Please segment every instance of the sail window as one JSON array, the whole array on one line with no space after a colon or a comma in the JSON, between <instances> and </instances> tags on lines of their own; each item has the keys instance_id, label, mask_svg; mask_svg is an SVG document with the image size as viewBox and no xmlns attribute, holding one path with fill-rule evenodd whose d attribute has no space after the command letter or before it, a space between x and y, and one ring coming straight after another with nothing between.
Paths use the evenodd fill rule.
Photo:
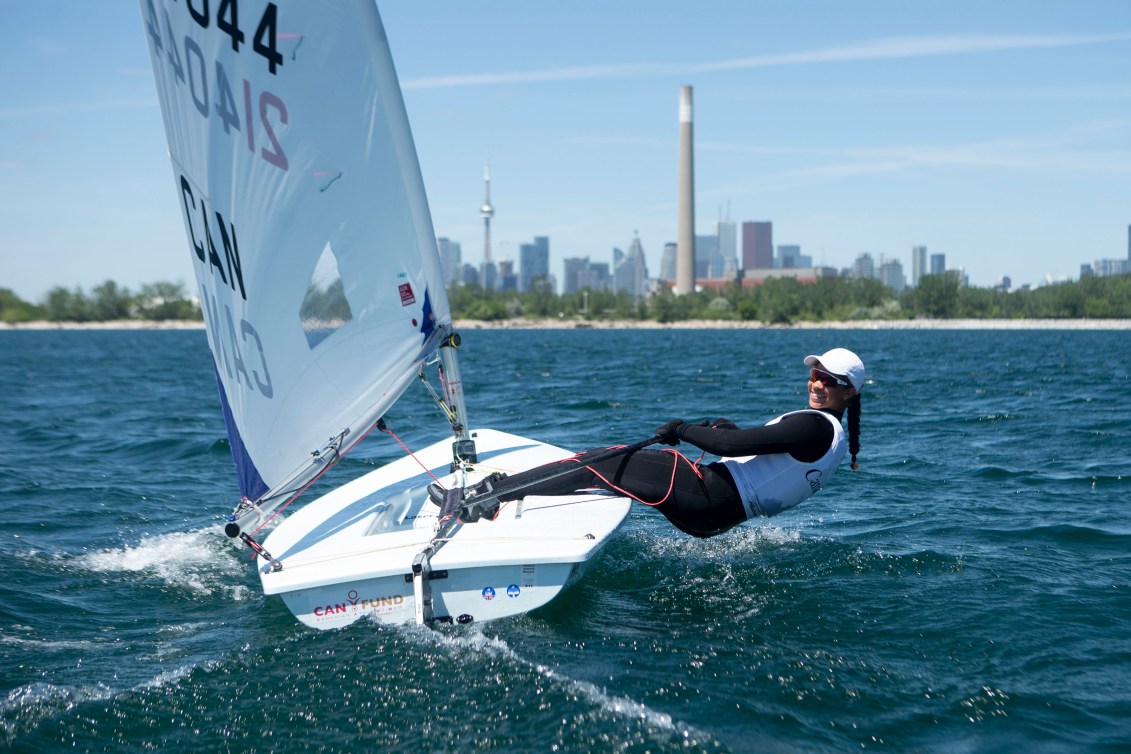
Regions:
<instances>
[{"instance_id":1,"label":"sail window","mask_svg":"<svg viewBox=\"0 0 1131 754\"><path fill-rule=\"evenodd\" d=\"M354 318L347 300L336 257L330 244L326 243L312 274L310 282L299 312L301 324L310 349L313 349Z\"/></svg>"}]
</instances>

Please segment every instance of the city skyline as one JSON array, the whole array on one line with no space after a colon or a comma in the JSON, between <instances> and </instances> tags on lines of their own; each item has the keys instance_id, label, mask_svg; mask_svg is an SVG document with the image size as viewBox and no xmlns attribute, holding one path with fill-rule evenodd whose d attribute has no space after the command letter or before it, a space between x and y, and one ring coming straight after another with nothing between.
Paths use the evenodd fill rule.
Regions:
<instances>
[{"instance_id":1,"label":"city skyline","mask_svg":"<svg viewBox=\"0 0 1131 754\"><path fill-rule=\"evenodd\" d=\"M1131 4L1090 0L1070 5L960 2L919 8L882 0L863 10L828 1L785 7L706 2L695 6L669 1L533 6L505 1L481 7L452 2L380 5L403 88L437 232L472 250L484 231L479 209L485 152L491 153L492 256L519 258L520 245L539 235L553 238L550 267L559 276L566 258L608 259L613 247L627 248L639 234L649 270L658 270L665 243L677 240L679 87L695 87L695 227L708 230L725 209L738 221L773 221L775 244L795 245L816 264L844 269L861 253L907 261L914 246L940 251L980 287L1009 275L1015 286L1079 277L1081 265L1124 256L1131 211ZM0 285L33 302L55 286L90 288L109 278L131 288L159 280L180 280L195 288L137 3L0 2L7 23L0 30L0 89L6 96L0 115Z\"/></svg>"},{"instance_id":2,"label":"city skyline","mask_svg":"<svg viewBox=\"0 0 1131 754\"><path fill-rule=\"evenodd\" d=\"M744 246L736 245L737 222L720 220L715 234L697 234L694 238L695 290L718 290L729 283L738 283L744 287L777 277L794 277L803 281L840 277L871 278L881 281L896 294L917 286L923 276L955 271L964 285L968 278L961 268L948 267L944 253L928 252L926 245L912 247L910 268L906 270L902 259L881 256L875 261L867 251L859 254L849 267L836 268L817 265L794 244L772 244L771 222L742 222ZM582 288L604 291L622 291L645 298L667 286L679 296L676 242L666 242L658 270L649 267L638 235L634 237L627 254L619 246L611 248L608 262L588 256L563 258L560 277L549 268L550 237L536 236L533 243L522 243L520 259L497 259L500 272L485 285L482 270L462 258L461 243L441 236L438 240L445 285L479 285L492 290L524 292L547 283L552 291L562 294L578 293ZM1120 267L1118 272L1088 270L1088 274L1114 274L1131 271L1131 229L1129 225L1128 260L1107 260ZM993 287L1007 291L1012 288L1009 275Z\"/></svg>"}]
</instances>

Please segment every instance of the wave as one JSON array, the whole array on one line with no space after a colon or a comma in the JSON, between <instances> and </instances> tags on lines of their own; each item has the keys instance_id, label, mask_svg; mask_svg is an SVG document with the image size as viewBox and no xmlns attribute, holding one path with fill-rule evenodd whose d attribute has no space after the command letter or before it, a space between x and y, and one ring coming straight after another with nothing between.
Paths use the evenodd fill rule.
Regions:
<instances>
[{"instance_id":1,"label":"wave","mask_svg":"<svg viewBox=\"0 0 1131 754\"><path fill-rule=\"evenodd\" d=\"M102 684L69 687L48 683L38 682L12 689L0 703L0 724L5 742L10 745L19 737L37 728L43 721L69 713L77 706L86 702L107 700L113 696L113 692Z\"/></svg>"},{"instance_id":2,"label":"wave","mask_svg":"<svg viewBox=\"0 0 1131 754\"><path fill-rule=\"evenodd\" d=\"M20 636L5 635L0 637L0 645L7 645L15 647L22 651L41 653L54 653L71 652L76 650L83 651L89 651L96 648L103 643L87 639L55 640L28 638ZM27 626L13 626L13 630L27 629Z\"/></svg>"},{"instance_id":3,"label":"wave","mask_svg":"<svg viewBox=\"0 0 1131 754\"><path fill-rule=\"evenodd\" d=\"M621 745L627 748L634 738L638 746L657 745L678 741L688 749L718 748L718 743L709 735L675 719L669 714L653 709L646 704L626 696L614 694L590 681L574 678L547 664L526 659L501 638L484 634L480 627L472 627L461 633L440 632L412 627L406 630L425 644L440 648L454 660L462 662L472 655L480 661L487 657L502 660L510 667L508 672L532 675L531 683L538 688L538 696L545 698L556 695L575 702L586 702L595 709L591 712L581 714L589 720L584 723L578 719L578 711L572 711L574 730L601 729L602 718L613 720L622 733ZM589 744L599 746L600 739L595 737ZM523 617L515 621L529 623L531 619ZM641 727L637 730L631 729L634 724Z\"/></svg>"},{"instance_id":4,"label":"wave","mask_svg":"<svg viewBox=\"0 0 1131 754\"><path fill-rule=\"evenodd\" d=\"M1122 555L1131 551L1131 531L1119 531L1080 524L1050 524L1015 528L990 527L983 528L980 533L989 540L1000 543L1045 543L1080 551L1111 550Z\"/></svg>"},{"instance_id":5,"label":"wave","mask_svg":"<svg viewBox=\"0 0 1131 754\"><path fill-rule=\"evenodd\" d=\"M237 583L242 579L246 579L251 569L236 556L234 548L229 546L219 527L209 527L200 530L162 534L142 539L137 545L106 549L73 558L70 562L80 568L94 573L136 575L154 578L169 586L203 596L222 594L234 601L244 601L252 597L253 591L244 583Z\"/></svg>"},{"instance_id":6,"label":"wave","mask_svg":"<svg viewBox=\"0 0 1131 754\"><path fill-rule=\"evenodd\" d=\"M205 661L200 663L192 663L165 670L132 686L114 688L104 683L66 685L43 682L35 682L12 689L0 703L0 740L11 747L19 738L30 735L47 721L64 719L76 715L78 708L94 706L100 710L96 714L106 714L108 708L132 696L144 697L168 686L176 685L189 678L198 670L210 670L219 665L219 661Z\"/></svg>"}]
</instances>

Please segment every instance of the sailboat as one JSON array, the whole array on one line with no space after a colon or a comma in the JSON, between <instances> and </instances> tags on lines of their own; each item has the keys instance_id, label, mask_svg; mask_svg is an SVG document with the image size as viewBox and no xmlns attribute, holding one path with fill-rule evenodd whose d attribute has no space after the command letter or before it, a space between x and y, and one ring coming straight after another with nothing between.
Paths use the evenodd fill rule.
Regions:
<instances>
[{"instance_id":1,"label":"sailboat","mask_svg":"<svg viewBox=\"0 0 1131 754\"><path fill-rule=\"evenodd\" d=\"M429 625L499 619L540 608L577 580L627 518L631 501L607 494L533 495L501 506L488 492L465 498L461 491L483 480L569 459L567 449L501 431L469 428L452 319L420 169L386 35L373 0L197 0L139 0L173 168L175 194L182 211L241 498L223 527L228 536L251 547L265 595L278 595L300 622L318 629L340 628L361 619ZM389 430L382 417L408 387L421 380L431 391L452 434L292 509L291 504L367 434ZM430 484L443 493L437 502L427 493Z\"/></svg>"}]
</instances>

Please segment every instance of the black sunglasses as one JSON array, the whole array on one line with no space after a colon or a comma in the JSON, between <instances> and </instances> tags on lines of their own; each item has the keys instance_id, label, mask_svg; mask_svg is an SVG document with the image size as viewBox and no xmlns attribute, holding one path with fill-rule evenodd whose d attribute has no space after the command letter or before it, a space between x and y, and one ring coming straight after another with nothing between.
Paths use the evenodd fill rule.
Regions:
<instances>
[{"instance_id":1,"label":"black sunglasses","mask_svg":"<svg viewBox=\"0 0 1131 754\"><path fill-rule=\"evenodd\" d=\"M845 379L824 371L816 369L811 369L811 380L822 382L827 388L831 383L843 388L849 387L849 383Z\"/></svg>"}]
</instances>

